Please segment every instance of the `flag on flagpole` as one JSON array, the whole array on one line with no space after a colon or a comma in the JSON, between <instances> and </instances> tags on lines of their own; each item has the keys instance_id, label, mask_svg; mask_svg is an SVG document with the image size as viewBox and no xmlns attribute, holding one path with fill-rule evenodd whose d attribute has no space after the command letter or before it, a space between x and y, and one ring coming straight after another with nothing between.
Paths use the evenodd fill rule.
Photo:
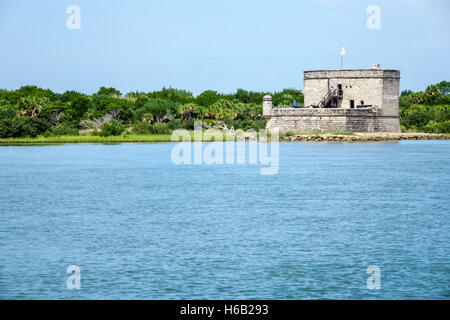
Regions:
<instances>
[{"instance_id":1,"label":"flag on flagpole","mask_svg":"<svg viewBox=\"0 0 450 320\"><path fill-rule=\"evenodd\" d=\"M343 46L341 46L340 56L341 54L341 56L345 55L346 52Z\"/></svg>"}]
</instances>

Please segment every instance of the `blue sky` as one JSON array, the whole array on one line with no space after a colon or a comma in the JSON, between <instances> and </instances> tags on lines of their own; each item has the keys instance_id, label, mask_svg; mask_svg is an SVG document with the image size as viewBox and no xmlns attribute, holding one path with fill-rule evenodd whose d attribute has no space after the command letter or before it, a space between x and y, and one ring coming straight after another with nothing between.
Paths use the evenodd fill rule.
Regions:
<instances>
[{"instance_id":1,"label":"blue sky","mask_svg":"<svg viewBox=\"0 0 450 320\"><path fill-rule=\"evenodd\" d=\"M374 63L380 63L385 68L401 70L401 89L423 90L429 84L450 79L450 0L382 0L320 0L302 1L204 0L127 1L111 0L39 0L0 0L0 88L15 89L23 85L32 84L57 91L74 90L89 93L97 91L100 86L112 86L123 92L157 90L165 86L186 89L196 94L207 89L228 93L240 88L262 91L272 91L284 88L303 88L303 70L340 68L339 42L347 49L343 64L348 68L368 68ZM366 27L367 14L366 10L369 5L378 5L381 10L381 29L372 31ZM65 10L73 4L81 8L81 30L69 30L65 24L69 16Z\"/></svg>"}]
</instances>

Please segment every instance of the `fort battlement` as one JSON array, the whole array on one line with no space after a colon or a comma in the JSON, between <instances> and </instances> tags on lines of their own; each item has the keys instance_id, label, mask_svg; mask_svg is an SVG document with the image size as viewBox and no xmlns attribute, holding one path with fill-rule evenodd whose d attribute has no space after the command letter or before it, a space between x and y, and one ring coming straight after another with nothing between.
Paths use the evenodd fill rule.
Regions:
<instances>
[{"instance_id":1,"label":"fort battlement","mask_svg":"<svg viewBox=\"0 0 450 320\"><path fill-rule=\"evenodd\" d=\"M315 79L336 79L340 78L343 79L348 78L352 79L361 78L385 78L400 79L400 70L376 69L339 69L337 70L322 70L304 71L304 80Z\"/></svg>"},{"instance_id":2,"label":"fort battlement","mask_svg":"<svg viewBox=\"0 0 450 320\"><path fill-rule=\"evenodd\" d=\"M304 71L304 88L305 106L300 108L288 107L273 107L271 96L265 96L263 100L263 115L268 120L267 125L268 130L279 126L281 132L291 131L295 132L306 131L331 131L344 130L358 132L401 132L398 115L398 104L400 73L398 70L384 70L375 65L373 69L328 70Z\"/></svg>"}]
</instances>

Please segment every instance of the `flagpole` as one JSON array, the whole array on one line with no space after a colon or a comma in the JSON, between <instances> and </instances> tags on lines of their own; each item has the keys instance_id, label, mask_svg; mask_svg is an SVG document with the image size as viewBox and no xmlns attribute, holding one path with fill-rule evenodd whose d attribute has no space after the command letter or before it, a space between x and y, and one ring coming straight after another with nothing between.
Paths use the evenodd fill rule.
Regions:
<instances>
[{"instance_id":1,"label":"flagpole","mask_svg":"<svg viewBox=\"0 0 450 320\"><path fill-rule=\"evenodd\" d=\"M343 59L342 48L342 44L340 45L340 49L341 63L341 70L343 70Z\"/></svg>"}]
</instances>

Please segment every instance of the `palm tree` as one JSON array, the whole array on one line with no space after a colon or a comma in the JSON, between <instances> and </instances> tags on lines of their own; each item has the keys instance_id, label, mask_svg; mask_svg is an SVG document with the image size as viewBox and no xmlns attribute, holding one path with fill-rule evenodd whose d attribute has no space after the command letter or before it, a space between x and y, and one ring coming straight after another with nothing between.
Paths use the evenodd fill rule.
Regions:
<instances>
[{"instance_id":1,"label":"palm tree","mask_svg":"<svg viewBox=\"0 0 450 320\"><path fill-rule=\"evenodd\" d=\"M154 119L154 115L152 113L148 112L142 115L141 120L146 122L151 123Z\"/></svg>"},{"instance_id":2,"label":"palm tree","mask_svg":"<svg viewBox=\"0 0 450 320\"><path fill-rule=\"evenodd\" d=\"M32 96L33 97L24 97L19 99L17 106L17 114L19 117L26 116L37 117L41 111L43 107L48 101L49 100L45 98L41 98Z\"/></svg>"},{"instance_id":3,"label":"palm tree","mask_svg":"<svg viewBox=\"0 0 450 320\"><path fill-rule=\"evenodd\" d=\"M200 108L197 104L193 103L189 103L182 105L179 107L179 111L183 118L183 119L188 120L198 115L199 113Z\"/></svg>"}]
</instances>

